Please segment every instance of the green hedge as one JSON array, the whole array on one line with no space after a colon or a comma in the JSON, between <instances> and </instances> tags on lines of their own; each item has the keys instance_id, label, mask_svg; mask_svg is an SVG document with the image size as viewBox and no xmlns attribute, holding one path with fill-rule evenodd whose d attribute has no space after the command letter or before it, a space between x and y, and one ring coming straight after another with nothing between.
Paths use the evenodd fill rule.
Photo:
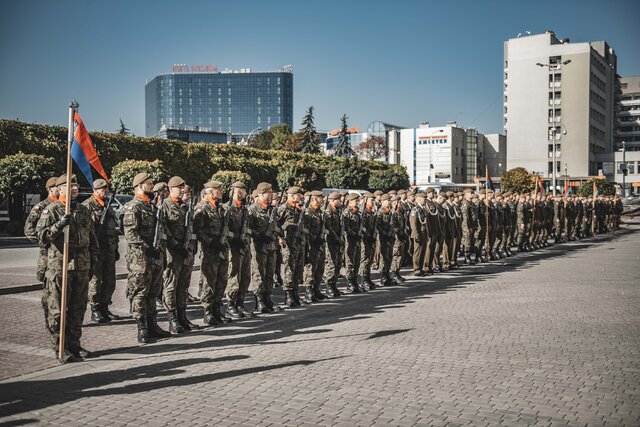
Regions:
<instances>
[{"instance_id":1,"label":"green hedge","mask_svg":"<svg viewBox=\"0 0 640 427\"><path fill-rule=\"evenodd\" d=\"M394 175L397 183L409 183L405 168L374 161L351 160L346 164L343 159L319 154L315 155L275 150L262 150L233 145L194 143L100 132L89 132L106 172L111 176L114 167L118 164L121 170L116 169L120 176L128 176L121 163L127 161L157 162L166 176L179 175L190 185L199 188L218 171L235 171L247 174L253 183L267 181L278 187L300 183L308 189L319 189L327 185L341 184L347 188L371 188L379 186L382 177L389 174ZM0 120L0 159L21 152L27 154L37 154L54 159L54 169L63 173L65 165L67 131L65 127L33 124L12 120ZM369 179L373 171L388 171L374 174L373 183ZM81 177L81 185L88 185ZM124 163L138 166L139 163Z\"/></svg>"}]
</instances>

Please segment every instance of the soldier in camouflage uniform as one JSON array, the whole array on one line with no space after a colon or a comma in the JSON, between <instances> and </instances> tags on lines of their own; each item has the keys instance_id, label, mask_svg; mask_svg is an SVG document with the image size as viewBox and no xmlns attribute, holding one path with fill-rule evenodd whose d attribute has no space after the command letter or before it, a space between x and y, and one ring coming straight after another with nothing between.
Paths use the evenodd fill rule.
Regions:
<instances>
[{"instance_id":1,"label":"soldier in camouflage uniform","mask_svg":"<svg viewBox=\"0 0 640 427\"><path fill-rule=\"evenodd\" d=\"M45 276L48 292L48 325L53 349L58 355L60 335L62 276L65 227L69 227L68 236L67 305L64 355L60 362L81 360L92 355L81 346L82 325L87 304L90 271L97 262L98 250L90 213L86 207L77 203L78 187L75 175L70 178L71 192L71 201L66 200L67 186L67 177L65 173L56 182L60 196L58 200L43 209L36 227L36 231L41 245L48 248L47 270ZM66 203L70 203L71 213L65 214Z\"/></svg>"},{"instance_id":2,"label":"soldier in camouflage uniform","mask_svg":"<svg viewBox=\"0 0 640 427\"><path fill-rule=\"evenodd\" d=\"M376 206L373 193L365 192L362 197L363 205L360 211L361 219L361 234L360 238L361 244L361 251L360 249L361 258L358 275L358 279L360 288L366 290L374 290L375 286L370 277L371 271L371 266L373 262L376 248L379 250L376 241Z\"/></svg>"},{"instance_id":3,"label":"soldier in camouflage uniform","mask_svg":"<svg viewBox=\"0 0 640 427\"><path fill-rule=\"evenodd\" d=\"M517 238L518 252L523 252L527 250L528 235L527 234L528 214L527 210L528 210L526 198L528 197L524 194L521 194L518 202L516 210L517 214Z\"/></svg>"},{"instance_id":4,"label":"soldier in camouflage uniform","mask_svg":"<svg viewBox=\"0 0 640 427\"><path fill-rule=\"evenodd\" d=\"M283 263L285 267L285 275L283 289L285 292L285 306L290 307L298 307L302 304L298 292L300 284L303 280L305 252L306 242L304 230L304 218L300 215L304 215L302 206L303 194L302 190L298 187L292 187L287 190L287 202L278 208L278 222L279 242L282 249L283 259Z\"/></svg>"},{"instance_id":5,"label":"soldier in camouflage uniform","mask_svg":"<svg viewBox=\"0 0 640 427\"><path fill-rule=\"evenodd\" d=\"M325 218L324 220L326 233L325 268L326 294L329 297L336 298L341 295L337 287L337 282L339 275L339 270L342 264L342 219L341 212L342 202L340 193L333 192L328 195L328 208L325 213Z\"/></svg>"},{"instance_id":6,"label":"soldier in camouflage uniform","mask_svg":"<svg viewBox=\"0 0 640 427\"><path fill-rule=\"evenodd\" d=\"M171 335L157 325L157 310L155 301L161 290L163 267L162 251L164 247L162 242L165 234L165 227L161 212L153 202L153 184L150 173L142 172L135 176L133 180L134 198L125 204L123 222L124 233L128 244L126 256L128 271L128 289L130 289L131 309L132 314L137 323L138 331L138 342L143 343L148 342L150 338L163 338Z\"/></svg>"},{"instance_id":7,"label":"soldier in camouflage uniform","mask_svg":"<svg viewBox=\"0 0 640 427\"><path fill-rule=\"evenodd\" d=\"M228 313L233 318L250 317L254 314L244 307L244 300L251 281L251 231L248 225L249 215L247 207L249 203L247 186L241 182L235 182L230 186L233 192L229 206L228 223L228 239L230 247L230 268L227 287Z\"/></svg>"},{"instance_id":8,"label":"soldier in camouflage uniform","mask_svg":"<svg viewBox=\"0 0 640 427\"><path fill-rule=\"evenodd\" d=\"M424 269L426 250L429 234L427 215L425 208L426 204L426 193L421 192L416 194L415 198L416 202L412 208L410 214L410 219L411 239L413 242L413 251L412 255L413 275L420 277L425 276Z\"/></svg>"},{"instance_id":9,"label":"soldier in camouflage uniform","mask_svg":"<svg viewBox=\"0 0 640 427\"><path fill-rule=\"evenodd\" d=\"M391 208L391 195L387 194L383 194L380 198L381 205L380 209L376 212L376 219L375 224L380 252L380 271L381 273L380 286L388 286L394 283L391 278L390 274L395 236L394 223L394 215Z\"/></svg>"},{"instance_id":10,"label":"soldier in camouflage uniform","mask_svg":"<svg viewBox=\"0 0 640 427\"><path fill-rule=\"evenodd\" d=\"M188 237L185 241L185 245L189 251L189 256L185 262L186 274L185 272L186 299L188 303L195 303L200 301L191 295L189 291L195 260L198 250L198 246L197 239L193 231L193 212L198 201L194 198L193 189L188 185L185 186L182 198L183 203L182 208L185 212L186 216L188 232ZM188 321L185 310L185 318L189 325L189 327L197 329L199 327Z\"/></svg>"},{"instance_id":11,"label":"soldier in camouflage uniform","mask_svg":"<svg viewBox=\"0 0 640 427\"><path fill-rule=\"evenodd\" d=\"M320 285L324 276L325 262L325 236L326 232L325 223L325 214L324 197L322 192L317 190L310 193L311 201L305 212L304 222L306 231L307 247L306 261L304 269L304 278L306 298L307 302L316 302L320 300L324 300L325 296L320 291Z\"/></svg>"},{"instance_id":12,"label":"soldier in camouflage uniform","mask_svg":"<svg viewBox=\"0 0 640 427\"><path fill-rule=\"evenodd\" d=\"M475 246L475 234L477 226L477 218L475 212L475 206L473 203L473 189L465 189L463 192L464 199L461 204L462 222L462 237L465 263L473 265L476 262L471 259L471 253L476 253Z\"/></svg>"},{"instance_id":13,"label":"soldier in camouflage uniform","mask_svg":"<svg viewBox=\"0 0 640 427\"><path fill-rule=\"evenodd\" d=\"M115 290L116 282L116 262L120 257L118 250L119 236L116 215L111 206L107 206L109 190L107 182L102 179L96 179L93 184L94 191L91 197L82 202L90 211L97 240L100 250L97 264L93 267L93 275L90 279L89 286L89 303L91 308L92 320L97 323L104 323L113 320L119 320L119 316L110 312L109 307L112 302L112 296Z\"/></svg>"},{"instance_id":14,"label":"soldier in camouflage uniform","mask_svg":"<svg viewBox=\"0 0 640 427\"><path fill-rule=\"evenodd\" d=\"M201 278L203 289L201 296L201 301L204 311L203 318L205 325L215 325L227 323L231 320L222 314L221 308L228 277L229 249L223 233L223 227L225 211L222 202L222 183L217 181L205 182L203 193L204 197L195 208L193 222L194 232L202 249L201 268Z\"/></svg>"},{"instance_id":15,"label":"soldier in camouflage uniform","mask_svg":"<svg viewBox=\"0 0 640 427\"><path fill-rule=\"evenodd\" d=\"M475 262L487 262L487 259L483 257L483 251L487 234L487 206L485 202L486 190L482 189L474 199L474 203L476 208L478 228L476 230L475 242L476 244L476 255Z\"/></svg>"},{"instance_id":16,"label":"soldier in camouflage uniform","mask_svg":"<svg viewBox=\"0 0 640 427\"><path fill-rule=\"evenodd\" d=\"M253 292L256 298L256 312L265 314L281 310L278 306L273 304L271 297L273 291L276 262L276 238L277 208L272 206L272 197L273 193L271 184L264 182L256 186L257 200L248 208L249 220L248 225L251 231L252 245L252 272Z\"/></svg>"},{"instance_id":17,"label":"soldier in camouflage uniform","mask_svg":"<svg viewBox=\"0 0 640 427\"><path fill-rule=\"evenodd\" d=\"M41 303L43 309L45 321L45 329L49 330L48 323L48 302L49 294L47 289L45 280L48 254L48 248L40 244L36 228L42 212L46 207L58 200L58 188L56 184L58 177L52 177L47 180L45 187L48 194L46 198L34 205L29 214L25 223L24 230L24 234L31 242L39 245L39 254L37 264L36 276L38 281L45 283L42 294Z\"/></svg>"},{"instance_id":18,"label":"soldier in camouflage uniform","mask_svg":"<svg viewBox=\"0 0 640 427\"><path fill-rule=\"evenodd\" d=\"M342 215L343 225L345 252L346 257L345 262L348 283L347 288L347 293L355 293L366 292L365 288L359 286L357 278L361 261L361 227L362 217L359 211L358 202L358 194L352 193L345 198L348 204Z\"/></svg>"}]
</instances>

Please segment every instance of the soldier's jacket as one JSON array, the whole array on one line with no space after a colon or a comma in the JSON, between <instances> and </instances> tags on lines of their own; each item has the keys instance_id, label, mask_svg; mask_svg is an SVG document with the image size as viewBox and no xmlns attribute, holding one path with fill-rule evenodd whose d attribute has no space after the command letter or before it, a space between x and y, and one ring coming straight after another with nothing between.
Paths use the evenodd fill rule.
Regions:
<instances>
[{"instance_id":1,"label":"soldier's jacket","mask_svg":"<svg viewBox=\"0 0 640 427\"><path fill-rule=\"evenodd\" d=\"M183 245L183 241L186 229L185 228L186 211L182 207L183 203L180 199L169 197L164 200L162 208L163 210L163 215L166 225L166 240L168 249L172 252L178 250Z\"/></svg>"},{"instance_id":2,"label":"soldier's jacket","mask_svg":"<svg viewBox=\"0 0 640 427\"><path fill-rule=\"evenodd\" d=\"M447 214L447 210L444 205L442 205L436 202L435 204L438 210L439 228L441 233L441 237L445 238L449 238L452 236L454 224L453 226ZM453 218L452 222L455 220L455 216L452 214Z\"/></svg>"},{"instance_id":3,"label":"soldier's jacket","mask_svg":"<svg viewBox=\"0 0 640 427\"><path fill-rule=\"evenodd\" d=\"M564 204L560 201L554 200L553 205L553 213L554 219L556 223L562 223L564 220Z\"/></svg>"},{"instance_id":4,"label":"soldier's jacket","mask_svg":"<svg viewBox=\"0 0 640 427\"><path fill-rule=\"evenodd\" d=\"M519 204L515 201L511 200L508 203L510 214L510 218L509 218L511 225L511 227L515 227L517 224L517 204Z\"/></svg>"},{"instance_id":5,"label":"soldier's jacket","mask_svg":"<svg viewBox=\"0 0 640 427\"><path fill-rule=\"evenodd\" d=\"M39 220L43 210L48 206L58 200L49 196L38 203L34 205L29 214L25 223L24 229L24 233L27 238L33 243L39 243L38 235L36 230L37 224Z\"/></svg>"},{"instance_id":6,"label":"soldier's jacket","mask_svg":"<svg viewBox=\"0 0 640 427\"><path fill-rule=\"evenodd\" d=\"M216 251L220 253L224 259L226 257L227 247L223 244L221 235L223 226L225 208L223 204L210 197L201 201L197 204L194 210L193 226L193 230L204 252Z\"/></svg>"},{"instance_id":7,"label":"soldier's jacket","mask_svg":"<svg viewBox=\"0 0 640 427\"><path fill-rule=\"evenodd\" d=\"M71 211L73 219L69 226L69 270L86 271L96 264L98 259L98 247L89 210L83 204L77 204ZM41 245L48 247L48 256L47 260L48 272L58 275L62 270L63 264L64 234L63 230L58 230L55 224L65 215L65 205L60 201L56 201L43 209L36 228L37 234Z\"/></svg>"},{"instance_id":8,"label":"soldier's jacket","mask_svg":"<svg viewBox=\"0 0 640 427\"><path fill-rule=\"evenodd\" d=\"M181 208L184 212L185 216L185 220L188 225L188 242L187 247L190 251L188 259L194 259L195 255L197 252L197 239L195 233L194 235L193 216L194 214L193 209L189 209L189 205L183 203ZM181 244L185 243L184 242L184 236L181 240ZM193 203L193 200L190 202Z\"/></svg>"},{"instance_id":9,"label":"soldier's jacket","mask_svg":"<svg viewBox=\"0 0 640 427\"><path fill-rule=\"evenodd\" d=\"M532 220L532 206L533 206L531 201L525 201L524 204L524 209L525 207L524 214L525 224L530 224Z\"/></svg>"},{"instance_id":10,"label":"soldier's jacket","mask_svg":"<svg viewBox=\"0 0 640 427\"><path fill-rule=\"evenodd\" d=\"M324 221L326 233L326 240L328 244L336 246L341 244L342 236L342 219L339 210L334 209L329 206L324 214Z\"/></svg>"},{"instance_id":11,"label":"soldier's jacket","mask_svg":"<svg viewBox=\"0 0 640 427\"><path fill-rule=\"evenodd\" d=\"M228 227L228 237L229 243L232 248L239 248L249 244L251 236L251 230L248 224L249 219L247 207L239 201L233 200L229 207L229 213L228 218L229 222ZM243 230L243 222L245 219L246 215L246 226Z\"/></svg>"},{"instance_id":12,"label":"soldier's jacket","mask_svg":"<svg viewBox=\"0 0 640 427\"><path fill-rule=\"evenodd\" d=\"M416 203L412 208L410 214L410 218L411 238L418 241L423 242L429 237L429 233L427 217L428 214L423 207Z\"/></svg>"},{"instance_id":13,"label":"soldier's jacket","mask_svg":"<svg viewBox=\"0 0 640 427\"><path fill-rule=\"evenodd\" d=\"M486 227L486 222L487 208L485 202L479 199L477 199L476 203L475 201L476 209L477 223L479 228L483 231Z\"/></svg>"},{"instance_id":14,"label":"soldier's jacket","mask_svg":"<svg viewBox=\"0 0 640 427\"><path fill-rule=\"evenodd\" d=\"M463 222L462 212L459 203L451 203L456 218L455 221L455 230L457 235L461 234L462 220Z\"/></svg>"},{"instance_id":15,"label":"soldier's jacket","mask_svg":"<svg viewBox=\"0 0 640 427\"><path fill-rule=\"evenodd\" d=\"M324 212L321 205L317 208L315 208L310 205L305 211L304 226L307 231L307 242L311 245L317 246L322 248L324 246L325 238L325 230L324 221L325 223Z\"/></svg>"},{"instance_id":16,"label":"soldier's jacket","mask_svg":"<svg viewBox=\"0 0 640 427\"><path fill-rule=\"evenodd\" d=\"M577 221L581 220L584 214L584 208L582 203L580 202L576 202L575 205L576 219Z\"/></svg>"},{"instance_id":17,"label":"soldier's jacket","mask_svg":"<svg viewBox=\"0 0 640 427\"><path fill-rule=\"evenodd\" d=\"M379 237L379 241L381 245L393 245L395 237L394 222L394 217L393 213L391 209L385 210L384 208L380 208L376 213L376 221L375 223L377 232Z\"/></svg>"},{"instance_id":18,"label":"soldier's jacket","mask_svg":"<svg viewBox=\"0 0 640 427\"><path fill-rule=\"evenodd\" d=\"M568 200L566 203L565 208L566 216L567 220L572 221L575 219L575 214L576 214L575 210L575 206L573 202L573 201Z\"/></svg>"},{"instance_id":19,"label":"soldier's jacket","mask_svg":"<svg viewBox=\"0 0 640 427\"><path fill-rule=\"evenodd\" d=\"M305 241L304 224L299 225L300 216L302 213L302 208L287 201L287 202L278 207L278 227L280 230L280 236L285 240L287 247L294 249L299 249L304 247ZM299 227L300 231L296 231Z\"/></svg>"},{"instance_id":20,"label":"soldier's jacket","mask_svg":"<svg viewBox=\"0 0 640 427\"><path fill-rule=\"evenodd\" d=\"M410 217L411 211L414 205L413 203L407 200L401 203L402 207L401 210L403 214L405 219L404 224L405 222L405 228L407 236L411 235Z\"/></svg>"},{"instance_id":21,"label":"soldier's jacket","mask_svg":"<svg viewBox=\"0 0 640 427\"><path fill-rule=\"evenodd\" d=\"M439 205L435 202L427 198L424 211L425 211L427 221L428 225L429 238L439 239L442 232L441 227L441 214L438 207Z\"/></svg>"},{"instance_id":22,"label":"soldier's jacket","mask_svg":"<svg viewBox=\"0 0 640 427\"><path fill-rule=\"evenodd\" d=\"M486 213L489 227L494 230L497 222L497 209L495 203L492 201L487 201L486 204Z\"/></svg>"},{"instance_id":23,"label":"soldier's jacket","mask_svg":"<svg viewBox=\"0 0 640 427\"><path fill-rule=\"evenodd\" d=\"M518 202L516 210L517 214L517 225L519 226L527 223L527 212L526 201L519 200Z\"/></svg>"},{"instance_id":24,"label":"soldier's jacket","mask_svg":"<svg viewBox=\"0 0 640 427\"><path fill-rule=\"evenodd\" d=\"M352 244L360 241L361 237L360 232L360 228L361 216L358 210L355 210L349 207L344 210L342 218L343 220L343 230L345 239L348 239Z\"/></svg>"},{"instance_id":25,"label":"soldier's jacket","mask_svg":"<svg viewBox=\"0 0 640 427\"><path fill-rule=\"evenodd\" d=\"M144 252L149 248L153 246L157 220L156 214L158 213L156 205L144 195L138 195L124 205L124 210L123 225L125 237L128 243L127 259L130 269L135 272L142 272L146 271L148 259ZM163 215L160 231L160 247L155 249L163 249L165 244L164 240L166 237L166 226ZM160 257L150 261L157 265L162 265L163 259Z\"/></svg>"},{"instance_id":26,"label":"soldier's jacket","mask_svg":"<svg viewBox=\"0 0 640 427\"><path fill-rule=\"evenodd\" d=\"M370 244L374 243L376 238L375 221L376 213L373 207L371 209L365 206L360 210L362 224L361 228L362 232L361 239L366 242Z\"/></svg>"},{"instance_id":27,"label":"soldier's jacket","mask_svg":"<svg viewBox=\"0 0 640 427\"><path fill-rule=\"evenodd\" d=\"M501 229L504 225L504 206L502 202L498 202L496 201L494 205L495 205L495 223L496 229Z\"/></svg>"},{"instance_id":28,"label":"soldier's jacket","mask_svg":"<svg viewBox=\"0 0 640 427\"><path fill-rule=\"evenodd\" d=\"M510 203L504 202L503 204L502 202L503 210L503 226L506 230L507 229L511 228L512 224L511 220L512 216L512 207Z\"/></svg>"},{"instance_id":29,"label":"soldier's jacket","mask_svg":"<svg viewBox=\"0 0 640 427\"><path fill-rule=\"evenodd\" d=\"M405 212L406 207L402 204L400 204L398 209L393 211L393 215L394 231L396 238L402 240L406 240L408 236L407 235L407 216Z\"/></svg>"},{"instance_id":30,"label":"soldier's jacket","mask_svg":"<svg viewBox=\"0 0 640 427\"><path fill-rule=\"evenodd\" d=\"M98 199L94 194L83 202L83 205L89 209L94 226L94 230L100 248L102 252L111 253L117 249L119 240L118 233L118 226L116 216L112 207L110 206L105 216L104 222L102 226L100 226L100 221L105 211L107 200Z\"/></svg>"},{"instance_id":31,"label":"soldier's jacket","mask_svg":"<svg viewBox=\"0 0 640 427\"><path fill-rule=\"evenodd\" d=\"M248 226L251 231L251 235L256 251L260 251L264 252L269 251L275 251L276 249L275 239L276 239L275 223L272 224L271 218L272 210L277 208L272 208L267 204L258 201L249 206L248 211ZM277 217L273 220L277 222Z\"/></svg>"}]
</instances>

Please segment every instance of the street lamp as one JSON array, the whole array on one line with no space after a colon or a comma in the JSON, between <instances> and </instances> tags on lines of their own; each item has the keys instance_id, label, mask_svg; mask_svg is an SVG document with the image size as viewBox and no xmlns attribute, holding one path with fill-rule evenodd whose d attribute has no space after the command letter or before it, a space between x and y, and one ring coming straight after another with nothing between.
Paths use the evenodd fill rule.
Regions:
<instances>
[{"instance_id":1,"label":"street lamp","mask_svg":"<svg viewBox=\"0 0 640 427\"><path fill-rule=\"evenodd\" d=\"M261 131L263 129L260 127L255 128L257 129L252 130L249 134L247 138L247 145L249 144L250 140L252 134L257 131Z\"/></svg>"},{"instance_id":2,"label":"street lamp","mask_svg":"<svg viewBox=\"0 0 640 427\"><path fill-rule=\"evenodd\" d=\"M623 155L621 168L622 176L622 194L623 198L627 196L626 189L626 176L627 172L626 157L626 142L622 140L622 155Z\"/></svg>"},{"instance_id":3,"label":"street lamp","mask_svg":"<svg viewBox=\"0 0 640 427\"><path fill-rule=\"evenodd\" d=\"M537 66L543 67L547 67L552 77L552 149L552 189L554 198L556 195L556 160L557 162L556 153L556 120L555 113L556 109L555 96L556 93L555 88L555 71L559 70L561 65L565 65L569 64L572 60L566 60L561 63L546 64L540 63L536 63Z\"/></svg>"}]
</instances>

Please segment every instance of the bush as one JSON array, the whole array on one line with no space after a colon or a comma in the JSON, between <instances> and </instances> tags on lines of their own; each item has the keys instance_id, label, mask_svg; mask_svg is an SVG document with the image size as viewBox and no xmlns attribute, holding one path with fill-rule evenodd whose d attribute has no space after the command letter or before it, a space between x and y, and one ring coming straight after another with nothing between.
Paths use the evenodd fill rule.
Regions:
<instances>
[{"instance_id":1,"label":"bush","mask_svg":"<svg viewBox=\"0 0 640 427\"><path fill-rule=\"evenodd\" d=\"M306 190L318 190L324 188L326 185L324 178L318 170L308 165L303 159L294 163L287 163L280 168L277 175L277 184L279 190L285 190L292 186L298 186L303 188Z\"/></svg>"},{"instance_id":2,"label":"bush","mask_svg":"<svg viewBox=\"0 0 640 427\"><path fill-rule=\"evenodd\" d=\"M520 167L516 167L505 172L501 178L500 183L500 188L502 192L510 192L525 193L534 191L536 181L536 177L524 168Z\"/></svg>"},{"instance_id":3,"label":"bush","mask_svg":"<svg viewBox=\"0 0 640 427\"><path fill-rule=\"evenodd\" d=\"M45 186L46 182L50 177L62 175L57 173L54 166L55 162L53 158L35 154L31 154L17 153L0 159L0 196L6 198L12 195L23 194L41 194L45 192Z\"/></svg>"},{"instance_id":4,"label":"bush","mask_svg":"<svg viewBox=\"0 0 640 427\"><path fill-rule=\"evenodd\" d=\"M326 174L326 181L328 186L333 188L356 189L363 189L368 187L368 171L362 162L346 157L336 162L335 162Z\"/></svg>"},{"instance_id":5,"label":"bush","mask_svg":"<svg viewBox=\"0 0 640 427\"><path fill-rule=\"evenodd\" d=\"M211 178L211 180L222 182L222 189L223 195L229 194L231 186L234 182L238 181L242 182L248 186L246 187L253 188L253 183L251 177L247 174L243 172L237 171L217 171Z\"/></svg>"},{"instance_id":6,"label":"bush","mask_svg":"<svg viewBox=\"0 0 640 427\"><path fill-rule=\"evenodd\" d=\"M127 194L132 194L133 190L132 185L135 175L141 172L147 172L151 174L154 182L166 181L168 177L164 170L163 162L159 160L155 160L151 162L138 160L126 160L119 163L113 167L111 177L111 186L115 192Z\"/></svg>"},{"instance_id":7,"label":"bush","mask_svg":"<svg viewBox=\"0 0 640 427\"><path fill-rule=\"evenodd\" d=\"M368 188L371 190L380 190L386 192L392 190L406 189L411 185L405 168L397 166L390 169L374 170L369 174Z\"/></svg>"},{"instance_id":8,"label":"bush","mask_svg":"<svg viewBox=\"0 0 640 427\"><path fill-rule=\"evenodd\" d=\"M586 197L593 196L593 185L595 180L599 195L603 195L610 196L615 195L615 188L614 184L609 182L605 179L591 179L583 184L578 191L578 195Z\"/></svg>"}]
</instances>

